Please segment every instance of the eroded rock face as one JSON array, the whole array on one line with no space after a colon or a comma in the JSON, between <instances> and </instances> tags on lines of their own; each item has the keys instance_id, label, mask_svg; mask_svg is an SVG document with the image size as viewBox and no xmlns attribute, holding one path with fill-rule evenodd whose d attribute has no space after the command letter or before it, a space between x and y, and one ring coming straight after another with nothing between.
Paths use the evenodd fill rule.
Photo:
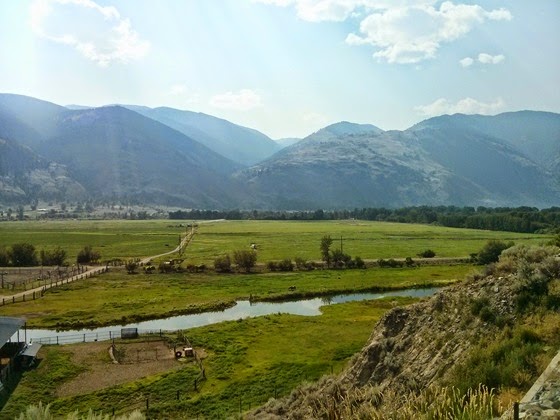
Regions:
<instances>
[{"instance_id":1,"label":"eroded rock face","mask_svg":"<svg viewBox=\"0 0 560 420\"><path fill-rule=\"evenodd\" d=\"M488 277L483 279L450 287L438 292L433 298L402 308L396 308L387 313L377 324L367 344L354 362L344 375L343 380L354 386L369 384L377 385L383 389L387 387L401 388L405 391L421 389L428 386L438 379L442 379L455 362L466 356L471 345L482 337L494 335L500 328L493 323L487 322L472 314L471 305L474 300L483 300L488 303L488 310L493 318L510 319L514 316L514 294L512 286L513 277Z\"/></svg>"}]
</instances>

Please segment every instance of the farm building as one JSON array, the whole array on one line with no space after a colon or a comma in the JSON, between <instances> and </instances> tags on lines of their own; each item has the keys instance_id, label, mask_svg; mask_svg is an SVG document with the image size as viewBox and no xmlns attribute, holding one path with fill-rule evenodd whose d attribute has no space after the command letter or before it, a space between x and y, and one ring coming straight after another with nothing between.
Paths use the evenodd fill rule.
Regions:
<instances>
[{"instance_id":1,"label":"farm building","mask_svg":"<svg viewBox=\"0 0 560 420\"><path fill-rule=\"evenodd\" d=\"M4 317L0 317L0 391L3 387L3 385L7 382L12 373L22 368L30 366L34 361L41 346L39 343L27 344L25 324L25 320L20 318Z\"/></svg>"}]
</instances>

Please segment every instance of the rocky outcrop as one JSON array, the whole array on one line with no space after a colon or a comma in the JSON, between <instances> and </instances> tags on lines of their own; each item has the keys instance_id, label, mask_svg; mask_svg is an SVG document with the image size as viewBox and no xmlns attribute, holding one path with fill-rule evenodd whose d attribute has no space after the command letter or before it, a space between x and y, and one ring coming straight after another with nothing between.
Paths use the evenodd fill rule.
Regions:
<instances>
[{"instance_id":1,"label":"rocky outcrop","mask_svg":"<svg viewBox=\"0 0 560 420\"><path fill-rule=\"evenodd\" d=\"M366 346L359 355L344 376L344 381L357 386L368 384L374 384L381 388L402 388L407 391L421 389L444 377L453 364L465 357L473 342L477 342L481 337L494 335L499 328L496 324L472 314L472 305L474 301L484 302L491 310L487 318L502 320L514 318L513 292L511 287L512 277L489 277L447 288L439 292L431 299L404 308L396 308L388 313L379 321Z\"/></svg>"}]
</instances>

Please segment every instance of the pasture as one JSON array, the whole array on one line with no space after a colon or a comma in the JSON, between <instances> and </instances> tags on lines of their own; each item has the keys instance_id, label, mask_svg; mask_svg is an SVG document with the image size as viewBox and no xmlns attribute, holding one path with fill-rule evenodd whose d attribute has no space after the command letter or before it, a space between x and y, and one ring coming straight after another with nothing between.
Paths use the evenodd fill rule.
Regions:
<instances>
[{"instance_id":1,"label":"pasture","mask_svg":"<svg viewBox=\"0 0 560 420\"><path fill-rule=\"evenodd\" d=\"M188 366L178 370L173 368L128 382L119 383L107 388L70 395L66 391L71 384L80 389L92 388L90 381L98 376L100 370L110 375L123 368L110 362L106 351L95 352L96 344L91 345L89 357L78 357L88 348L87 344L44 347L39 355L43 359L37 368L24 376L2 413L8 418L15 418L27 404L50 401L52 413L56 416L78 410L85 412L90 408L110 414L114 408L116 414L138 407L145 410L145 400L150 399L150 418L229 418L264 403L271 397L285 395L302 382L317 380L322 375L340 372L353 354L360 350L367 339L375 322L389 309L396 305L414 302L412 298L392 298L380 300L347 303L324 307L323 315L310 317L280 314L227 322L188 330L186 334L197 350L203 349L207 355L203 362L206 372L207 380L200 383L197 391L193 390L193 381L197 372Z\"/></svg>"}]
</instances>

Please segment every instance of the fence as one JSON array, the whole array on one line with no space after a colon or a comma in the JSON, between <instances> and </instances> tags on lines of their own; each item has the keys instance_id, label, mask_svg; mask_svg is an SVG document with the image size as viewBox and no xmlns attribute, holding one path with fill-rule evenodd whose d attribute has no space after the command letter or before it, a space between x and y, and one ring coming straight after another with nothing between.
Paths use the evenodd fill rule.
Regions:
<instances>
[{"instance_id":1,"label":"fence","mask_svg":"<svg viewBox=\"0 0 560 420\"><path fill-rule=\"evenodd\" d=\"M34 300L43 296L46 290L64 285L79 279L86 279L105 272L107 271L107 267L100 267L100 268L88 271L84 273L75 275L70 277L44 283L41 287L31 290L6 297L2 297L0 302L1 306Z\"/></svg>"},{"instance_id":2,"label":"fence","mask_svg":"<svg viewBox=\"0 0 560 420\"><path fill-rule=\"evenodd\" d=\"M122 329L117 330L99 331L86 332L80 333L66 334L63 332L54 336L35 338L31 340L40 344L51 345L81 343L103 341L108 341L122 338ZM148 339L153 338L158 339L163 337L165 333L171 332L159 329L161 330L138 330L138 334L142 335L144 339Z\"/></svg>"}]
</instances>

